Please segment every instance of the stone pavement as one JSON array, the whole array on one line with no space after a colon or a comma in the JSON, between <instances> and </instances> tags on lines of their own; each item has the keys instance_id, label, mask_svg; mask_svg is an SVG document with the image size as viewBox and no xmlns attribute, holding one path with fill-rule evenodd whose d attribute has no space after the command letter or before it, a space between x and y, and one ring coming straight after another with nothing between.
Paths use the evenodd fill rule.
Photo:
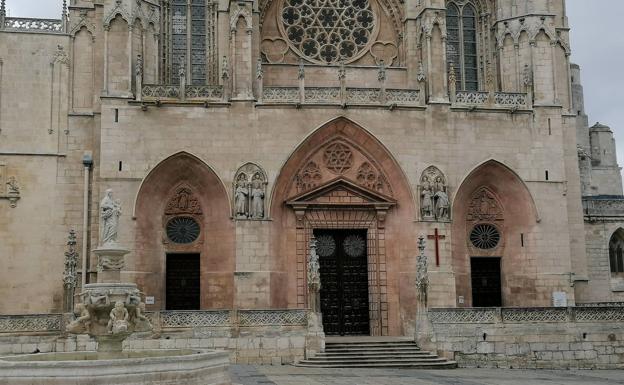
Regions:
<instances>
[{"instance_id":1,"label":"stone pavement","mask_svg":"<svg viewBox=\"0 0 624 385\"><path fill-rule=\"evenodd\" d=\"M428 370L380 369L331 369L299 368L291 366L253 366L233 365L230 370L234 384L249 385L607 385L624 384L624 371L611 370L607 371L573 371L486 369Z\"/></svg>"}]
</instances>

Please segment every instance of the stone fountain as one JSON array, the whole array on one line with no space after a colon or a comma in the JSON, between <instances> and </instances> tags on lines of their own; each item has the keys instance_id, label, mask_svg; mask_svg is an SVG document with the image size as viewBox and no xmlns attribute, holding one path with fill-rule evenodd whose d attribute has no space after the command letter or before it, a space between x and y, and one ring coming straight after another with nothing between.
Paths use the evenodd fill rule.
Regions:
<instances>
[{"instance_id":1,"label":"stone fountain","mask_svg":"<svg viewBox=\"0 0 624 385\"><path fill-rule=\"evenodd\" d=\"M117 384L122 385L154 384L231 385L227 371L229 360L228 353L197 349L123 350L123 342L134 332L149 332L153 328L145 312L145 304L136 283L121 283L121 272L125 266L125 255L130 252L117 242L121 206L119 201L113 200L112 191L108 189L100 205L100 246L92 252L98 257L98 270L97 283L87 284L79 295L81 302L76 305L74 311L76 317L67 327L67 332L74 334L88 334L97 341L97 351L32 354L0 358L0 378L16 385L37 383L54 384L85 384L102 385Z\"/></svg>"}]
</instances>

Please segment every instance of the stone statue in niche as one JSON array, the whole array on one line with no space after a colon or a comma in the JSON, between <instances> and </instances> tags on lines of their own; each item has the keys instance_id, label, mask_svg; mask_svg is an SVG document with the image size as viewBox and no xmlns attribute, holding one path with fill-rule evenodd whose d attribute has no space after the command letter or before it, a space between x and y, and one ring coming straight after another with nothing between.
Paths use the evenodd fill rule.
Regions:
<instances>
[{"instance_id":1,"label":"stone statue in niche","mask_svg":"<svg viewBox=\"0 0 624 385\"><path fill-rule=\"evenodd\" d=\"M107 189L104 197L100 204L100 224L101 228L100 241L102 245L117 244L119 217L121 214L121 204L119 200L113 200L111 189Z\"/></svg>"},{"instance_id":2,"label":"stone statue in niche","mask_svg":"<svg viewBox=\"0 0 624 385\"><path fill-rule=\"evenodd\" d=\"M433 200L431 191L429 186L423 186L421 194L421 209L423 218L433 218Z\"/></svg>"},{"instance_id":3,"label":"stone statue in niche","mask_svg":"<svg viewBox=\"0 0 624 385\"><path fill-rule=\"evenodd\" d=\"M430 166L422 174L420 182L421 216L423 220L449 221L450 217L450 200L448 194L448 186L445 177L440 170L434 166Z\"/></svg>"},{"instance_id":4,"label":"stone statue in niche","mask_svg":"<svg viewBox=\"0 0 624 385\"><path fill-rule=\"evenodd\" d=\"M259 173L255 173L252 179L251 188L251 217L254 219L262 219L264 216L264 201L265 197L264 188L264 182L262 177Z\"/></svg>"},{"instance_id":5,"label":"stone statue in niche","mask_svg":"<svg viewBox=\"0 0 624 385\"><path fill-rule=\"evenodd\" d=\"M235 196L235 215L237 219L243 219L248 217L248 209L247 207L249 191L247 177L243 172L238 177L236 181Z\"/></svg>"},{"instance_id":6,"label":"stone statue in niche","mask_svg":"<svg viewBox=\"0 0 624 385\"><path fill-rule=\"evenodd\" d=\"M260 220L266 218L265 211L266 189L268 184L266 175L260 167L252 163L247 163L238 170L234 179L234 218L239 219L247 219Z\"/></svg>"}]
</instances>

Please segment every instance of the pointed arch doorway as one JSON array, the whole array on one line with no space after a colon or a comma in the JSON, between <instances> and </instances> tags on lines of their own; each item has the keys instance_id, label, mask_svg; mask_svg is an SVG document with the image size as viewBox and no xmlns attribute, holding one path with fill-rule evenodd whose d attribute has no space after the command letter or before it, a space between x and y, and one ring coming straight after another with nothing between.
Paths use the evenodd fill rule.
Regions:
<instances>
[{"instance_id":1,"label":"pointed arch doorway","mask_svg":"<svg viewBox=\"0 0 624 385\"><path fill-rule=\"evenodd\" d=\"M415 211L411 189L403 172L388 150L369 132L346 118L337 118L314 131L293 153L283 167L276 182L272 199L271 212L274 222L276 264L283 267L285 273L281 280L274 281L290 288L287 292L275 290L274 298L289 307L308 308L307 267L311 237L327 236L333 240L335 250L325 260L334 266L324 265L321 258L321 283L325 300L322 309L326 334L333 335L403 335L403 314L410 306L408 300L401 304L400 297L413 290L407 266L411 261L405 256L411 250L417 250L411 226ZM362 252L351 258L345 248L356 246Z\"/></svg>"}]
</instances>

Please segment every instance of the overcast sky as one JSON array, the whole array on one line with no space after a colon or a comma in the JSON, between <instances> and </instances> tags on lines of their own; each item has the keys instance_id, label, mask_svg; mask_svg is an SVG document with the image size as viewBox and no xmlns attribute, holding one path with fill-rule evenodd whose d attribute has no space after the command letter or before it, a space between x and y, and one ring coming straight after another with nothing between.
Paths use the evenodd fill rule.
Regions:
<instances>
[{"instance_id":1,"label":"overcast sky","mask_svg":"<svg viewBox=\"0 0 624 385\"><path fill-rule=\"evenodd\" d=\"M590 125L598 121L610 126L617 136L619 165L624 165L624 65L624 39L619 28L623 22L624 0L567 0L567 10L572 33L571 41L572 53L572 61L580 65L582 70L582 77L585 93L586 110L590 118ZM7 0L7 6L11 16L51 18L60 18L62 0Z\"/></svg>"}]
</instances>

